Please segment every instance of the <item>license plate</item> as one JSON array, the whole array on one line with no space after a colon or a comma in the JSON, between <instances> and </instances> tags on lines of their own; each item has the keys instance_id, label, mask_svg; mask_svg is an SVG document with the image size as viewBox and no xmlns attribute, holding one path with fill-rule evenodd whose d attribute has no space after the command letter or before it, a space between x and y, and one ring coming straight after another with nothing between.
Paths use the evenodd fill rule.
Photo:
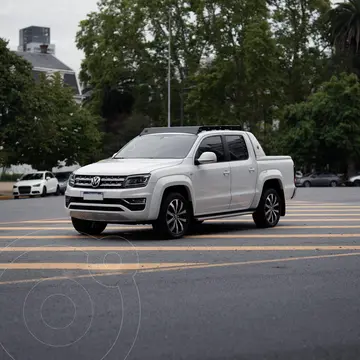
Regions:
<instances>
[{"instance_id":1,"label":"license plate","mask_svg":"<svg viewBox=\"0 0 360 360\"><path fill-rule=\"evenodd\" d=\"M84 192L83 195L83 199L85 200L98 201L102 201L103 199L103 193L99 192Z\"/></svg>"}]
</instances>

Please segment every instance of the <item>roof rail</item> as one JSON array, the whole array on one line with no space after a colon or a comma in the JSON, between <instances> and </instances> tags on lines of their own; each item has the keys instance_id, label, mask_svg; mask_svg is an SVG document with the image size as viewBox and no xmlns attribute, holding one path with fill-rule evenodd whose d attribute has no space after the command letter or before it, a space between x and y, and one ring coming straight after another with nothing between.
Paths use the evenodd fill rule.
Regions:
<instances>
[{"instance_id":1,"label":"roof rail","mask_svg":"<svg viewBox=\"0 0 360 360\"><path fill-rule=\"evenodd\" d=\"M141 135L161 133L185 133L197 135L198 134L205 131L224 130L232 130L241 131L244 129L238 125L210 125L208 126L204 125L201 126L187 126L165 127L154 127L146 128L139 134Z\"/></svg>"}]
</instances>

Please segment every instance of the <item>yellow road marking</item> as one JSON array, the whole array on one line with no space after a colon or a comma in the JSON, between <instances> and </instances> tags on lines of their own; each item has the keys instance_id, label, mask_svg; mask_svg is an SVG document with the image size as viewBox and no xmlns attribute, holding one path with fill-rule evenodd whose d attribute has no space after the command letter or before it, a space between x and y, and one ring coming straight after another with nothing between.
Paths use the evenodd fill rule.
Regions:
<instances>
[{"instance_id":1,"label":"yellow road marking","mask_svg":"<svg viewBox=\"0 0 360 360\"><path fill-rule=\"evenodd\" d=\"M126 252L149 251L147 252L154 251L158 252L165 251L245 251L305 251L320 250L324 251L345 250L360 250L360 246L348 245L332 245L290 246L286 245L268 246L259 246L253 245L255 246L152 246L130 247L118 246L98 247L94 246L90 247L86 246L82 247L56 246L35 247L8 247L0 248L0 252L20 252L24 253L31 252L91 252L97 251L102 252L109 252L122 251Z\"/></svg>"},{"instance_id":2,"label":"yellow road marking","mask_svg":"<svg viewBox=\"0 0 360 360\"><path fill-rule=\"evenodd\" d=\"M112 270L130 270L147 269L168 268L199 265L199 263L118 263L120 264L112 263L114 264L108 263L0 263L0 269L9 270L105 270L103 271Z\"/></svg>"},{"instance_id":3,"label":"yellow road marking","mask_svg":"<svg viewBox=\"0 0 360 360\"><path fill-rule=\"evenodd\" d=\"M189 266L185 264L181 266L172 268L162 268L140 269L136 272L141 273L148 273L166 271L175 271L179 270L200 269L208 268L225 267L236 266L255 265L260 265L270 263L276 263L296 261L307 260L315 260L337 258L341 257L358 256L360 255L360 253L347 253L343 254L319 255L315 256L299 257L282 258L265 260L258 260L238 262L226 263L208 264L206 263L193 265ZM0 282L0 285L13 285L18 284L38 282L45 281L56 281L69 279L88 278L100 277L109 276L115 276L124 274L124 270L123 272L110 272L90 274L74 276L66 276L41 278L33 279L29 279L6 281Z\"/></svg>"},{"instance_id":4,"label":"yellow road marking","mask_svg":"<svg viewBox=\"0 0 360 360\"><path fill-rule=\"evenodd\" d=\"M280 230L295 229L356 229L360 228L360 225L305 225L299 226L283 225L278 225L277 227L267 229L270 231ZM21 231L40 230L47 231L70 230L75 231L73 227L21 227L23 226L15 227L1 227L0 225L0 230L7 231ZM150 226L144 226L137 225L133 226L109 226L106 231L125 230L123 231L134 230L148 230L153 228ZM103 235L109 235L112 233L104 232ZM215 222L219 225L221 225L221 222ZM237 221L233 221L234 225Z\"/></svg>"},{"instance_id":5,"label":"yellow road marking","mask_svg":"<svg viewBox=\"0 0 360 360\"><path fill-rule=\"evenodd\" d=\"M272 234L222 234L205 234L201 235L185 236L185 238L193 239L204 238L234 238L232 239L241 238L324 238L360 238L360 234L328 234L324 233L320 234L313 234L309 233L303 234L280 234L276 233ZM110 235L103 234L102 236L92 237L80 235L35 235L25 235L21 236L17 235L6 235L0 236L0 239L16 239L20 240L27 239L47 239L45 240L54 239L95 239L95 238L100 240L109 236L116 236L116 234L108 234Z\"/></svg>"}]
</instances>

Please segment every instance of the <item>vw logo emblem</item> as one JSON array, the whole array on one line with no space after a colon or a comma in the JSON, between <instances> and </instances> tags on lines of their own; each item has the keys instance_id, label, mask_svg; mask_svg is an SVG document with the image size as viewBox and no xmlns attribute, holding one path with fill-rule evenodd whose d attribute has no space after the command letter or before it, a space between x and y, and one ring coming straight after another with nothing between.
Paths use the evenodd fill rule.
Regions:
<instances>
[{"instance_id":1,"label":"vw logo emblem","mask_svg":"<svg viewBox=\"0 0 360 360\"><path fill-rule=\"evenodd\" d=\"M97 188L95 187L99 187L101 180L102 179L98 176L94 177L93 177L91 181L91 183L92 187Z\"/></svg>"}]
</instances>

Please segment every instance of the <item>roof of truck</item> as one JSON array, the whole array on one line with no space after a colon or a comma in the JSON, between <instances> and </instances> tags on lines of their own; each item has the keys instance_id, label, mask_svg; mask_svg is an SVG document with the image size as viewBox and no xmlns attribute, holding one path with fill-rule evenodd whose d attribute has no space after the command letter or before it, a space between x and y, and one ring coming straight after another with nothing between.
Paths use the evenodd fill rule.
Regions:
<instances>
[{"instance_id":1,"label":"roof of truck","mask_svg":"<svg viewBox=\"0 0 360 360\"><path fill-rule=\"evenodd\" d=\"M239 131L243 131L242 127L238 125L202 125L200 126L190 126L160 127L154 127L146 128L142 131L140 135L154 134L163 133L185 133L190 134L197 135L202 132L208 131L231 130Z\"/></svg>"}]
</instances>

